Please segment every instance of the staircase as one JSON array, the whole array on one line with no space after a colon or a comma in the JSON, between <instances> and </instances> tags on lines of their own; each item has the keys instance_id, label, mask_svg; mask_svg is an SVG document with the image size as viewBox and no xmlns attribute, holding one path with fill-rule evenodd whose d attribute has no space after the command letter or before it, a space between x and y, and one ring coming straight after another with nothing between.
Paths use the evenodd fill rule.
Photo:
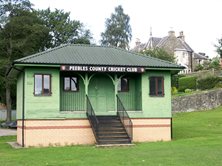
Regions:
<instances>
[{"instance_id":1,"label":"staircase","mask_svg":"<svg viewBox=\"0 0 222 166\"><path fill-rule=\"evenodd\" d=\"M97 118L99 122L99 126L96 132L95 133L97 137L97 144L99 145L116 144L130 144L131 142L131 141L125 129L118 116L97 116Z\"/></svg>"}]
</instances>

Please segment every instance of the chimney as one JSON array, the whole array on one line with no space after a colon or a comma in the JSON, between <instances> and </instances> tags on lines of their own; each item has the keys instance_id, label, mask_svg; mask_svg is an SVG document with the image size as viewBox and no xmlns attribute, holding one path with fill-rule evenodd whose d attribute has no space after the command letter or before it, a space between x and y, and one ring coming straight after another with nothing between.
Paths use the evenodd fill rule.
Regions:
<instances>
[{"instance_id":1,"label":"chimney","mask_svg":"<svg viewBox=\"0 0 222 166\"><path fill-rule=\"evenodd\" d=\"M169 37L170 36L175 36L175 31L171 30L168 32Z\"/></svg>"},{"instance_id":2,"label":"chimney","mask_svg":"<svg viewBox=\"0 0 222 166\"><path fill-rule=\"evenodd\" d=\"M206 53L200 52L199 53L200 55L205 56L206 56Z\"/></svg>"},{"instance_id":3,"label":"chimney","mask_svg":"<svg viewBox=\"0 0 222 166\"><path fill-rule=\"evenodd\" d=\"M179 38L184 41L185 41L185 37L182 30L181 32L180 30L179 34L178 38Z\"/></svg>"},{"instance_id":4,"label":"chimney","mask_svg":"<svg viewBox=\"0 0 222 166\"><path fill-rule=\"evenodd\" d=\"M135 41L136 46L139 46L141 43L139 38L136 38L136 43Z\"/></svg>"}]
</instances>

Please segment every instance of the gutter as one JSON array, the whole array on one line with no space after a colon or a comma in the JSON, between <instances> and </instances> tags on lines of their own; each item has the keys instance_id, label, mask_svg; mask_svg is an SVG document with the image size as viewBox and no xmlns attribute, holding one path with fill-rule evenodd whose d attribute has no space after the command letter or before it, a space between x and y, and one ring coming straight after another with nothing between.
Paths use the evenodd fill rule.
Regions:
<instances>
[{"instance_id":1,"label":"gutter","mask_svg":"<svg viewBox=\"0 0 222 166\"><path fill-rule=\"evenodd\" d=\"M22 105L22 147L24 147L24 129L25 125L24 127L25 113L25 97L24 99L25 95L25 73L23 68L23 70L19 69L14 66L11 66L11 67L6 74L8 76L12 70L13 69L14 69L20 72L21 73L23 73L23 85L22 89L23 87L23 91L22 94L23 92L22 97L23 98Z\"/></svg>"},{"instance_id":2,"label":"gutter","mask_svg":"<svg viewBox=\"0 0 222 166\"><path fill-rule=\"evenodd\" d=\"M23 69L22 73L23 71L23 92L22 96L23 100L22 105L22 147L24 147L24 126L25 112L25 108L24 110L25 104L25 73Z\"/></svg>"}]
</instances>

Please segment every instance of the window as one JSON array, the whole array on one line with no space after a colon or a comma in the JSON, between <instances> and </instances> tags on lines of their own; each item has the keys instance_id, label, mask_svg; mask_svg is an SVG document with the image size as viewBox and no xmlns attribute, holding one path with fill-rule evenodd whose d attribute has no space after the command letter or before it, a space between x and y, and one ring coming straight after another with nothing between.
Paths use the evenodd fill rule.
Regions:
<instances>
[{"instance_id":1,"label":"window","mask_svg":"<svg viewBox=\"0 0 222 166\"><path fill-rule=\"evenodd\" d=\"M150 96L164 96L164 78L162 77L151 77L149 78L150 82Z\"/></svg>"},{"instance_id":2,"label":"window","mask_svg":"<svg viewBox=\"0 0 222 166\"><path fill-rule=\"evenodd\" d=\"M64 77L64 90L67 91L78 91L79 87L78 89L78 78L76 77Z\"/></svg>"},{"instance_id":3,"label":"window","mask_svg":"<svg viewBox=\"0 0 222 166\"><path fill-rule=\"evenodd\" d=\"M51 75L47 74L35 74L34 77L34 95L38 96L42 95L44 96L51 95Z\"/></svg>"},{"instance_id":4,"label":"window","mask_svg":"<svg viewBox=\"0 0 222 166\"><path fill-rule=\"evenodd\" d=\"M129 91L129 79L125 77L121 77L123 78L119 79L118 87L118 91L121 92L125 92Z\"/></svg>"}]
</instances>

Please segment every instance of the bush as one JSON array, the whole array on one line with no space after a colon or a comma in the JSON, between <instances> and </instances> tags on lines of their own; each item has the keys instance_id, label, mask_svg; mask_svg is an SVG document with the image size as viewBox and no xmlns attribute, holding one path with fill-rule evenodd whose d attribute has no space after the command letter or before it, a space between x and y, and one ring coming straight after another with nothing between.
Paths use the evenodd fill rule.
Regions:
<instances>
[{"instance_id":1,"label":"bush","mask_svg":"<svg viewBox=\"0 0 222 166\"><path fill-rule=\"evenodd\" d=\"M222 88L222 83L220 82L218 82L215 86L215 88Z\"/></svg>"},{"instance_id":2,"label":"bush","mask_svg":"<svg viewBox=\"0 0 222 166\"><path fill-rule=\"evenodd\" d=\"M215 87L220 81L220 78L212 76L207 77L202 79L199 79L197 82L197 88L203 90L207 89L211 89Z\"/></svg>"},{"instance_id":3,"label":"bush","mask_svg":"<svg viewBox=\"0 0 222 166\"><path fill-rule=\"evenodd\" d=\"M204 69L204 67L200 64L199 64L195 67L194 71L199 71Z\"/></svg>"},{"instance_id":4,"label":"bush","mask_svg":"<svg viewBox=\"0 0 222 166\"><path fill-rule=\"evenodd\" d=\"M171 87L174 87L178 88L179 86L179 79L186 76L182 74L178 75L173 75L171 78Z\"/></svg>"},{"instance_id":5,"label":"bush","mask_svg":"<svg viewBox=\"0 0 222 166\"><path fill-rule=\"evenodd\" d=\"M185 89L192 89L196 90L196 83L197 77L191 76L193 77L185 77L179 78L179 89L177 89L181 92L184 92Z\"/></svg>"},{"instance_id":6,"label":"bush","mask_svg":"<svg viewBox=\"0 0 222 166\"><path fill-rule=\"evenodd\" d=\"M178 91L176 87L172 87L171 90L171 94L174 95L178 93Z\"/></svg>"},{"instance_id":7,"label":"bush","mask_svg":"<svg viewBox=\"0 0 222 166\"><path fill-rule=\"evenodd\" d=\"M192 91L192 89L185 89L185 91L183 92L187 93L191 93Z\"/></svg>"}]
</instances>

